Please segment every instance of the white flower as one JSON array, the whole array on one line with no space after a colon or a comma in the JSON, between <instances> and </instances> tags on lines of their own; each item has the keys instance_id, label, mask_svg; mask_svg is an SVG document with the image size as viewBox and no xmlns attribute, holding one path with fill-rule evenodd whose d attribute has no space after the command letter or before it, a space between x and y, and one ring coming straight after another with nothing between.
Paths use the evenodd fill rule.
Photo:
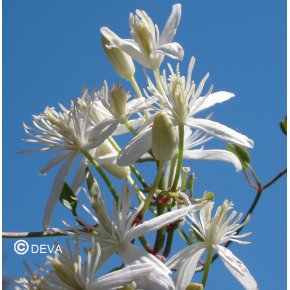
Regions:
<instances>
[{"instance_id":1,"label":"white flower","mask_svg":"<svg viewBox=\"0 0 290 290\"><path fill-rule=\"evenodd\" d=\"M170 212L154 218L139 225L135 224L134 222L144 204L143 201L135 212L130 212L130 206L135 190L135 183L130 194L127 181L120 194L118 204L114 200L113 210L109 216L106 209L105 199L100 197L91 200L92 206L95 211L97 218L90 214L99 227L93 227L85 221L81 219L78 220L89 229L98 233L94 238L99 242L102 249L103 257L101 265L114 254L117 252L126 266L138 264L149 263L156 268L147 276L137 281L140 287L145 290L153 289L157 290L168 289L174 289L173 283L170 277L171 271L159 260L152 255L130 243L133 239L155 231L168 224L180 219L190 212L198 210L203 207L208 203L204 203L188 206L181 209ZM91 239L93 233L80 232L80 239L87 241ZM90 211L83 205L83 206L88 213ZM54 230L61 231L56 229Z\"/></svg>"},{"instance_id":2,"label":"white flower","mask_svg":"<svg viewBox=\"0 0 290 290\"><path fill-rule=\"evenodd\" d=\"M151 97L147 94L148 99L152 99L160 108L166 112L175 125L183 124L201 131L208 135L239 146L253 148L254 142L246 136L239 133L219 123L207 119L193 118L192 116L219 103L223 102L233 97L234 94L222 91L211 94L212 86L205 97L200 97L205 82L209 75L207 74L195 92L195 83L191 80L191 76L195 60L192 56L188 71L187 82L184 76L180 77L179 67L177 64L177 71L176 75L169 64L171 74L169 78L170 82L167 84L165 72L159 77L155 74L158 83L161 89L161 93L157 90L148 77L149 91L154 95ZM143 123L138 136L137 136L123 148L118 157L117 164L124 166L132 164L152 147L152 138L151 133L152 129L147 127L153 122L155 115L153 115ZM159 103L155 102L156 96L159 100Z\"/></svg>"},{"instance_id":3,"label":"white flower","mask_svg":"<svg viewBox=\"0 0 290 290\"><path fill-rule=\"evenodd\" d=\"M92 128L90 117L90 113L93 103L94 89L90 96L89 101L86 107L78 106L77 102L72 101L70 111L65 108L61 105L62 113L57 113L54 108L47 107L42 115L37 116L33 116L34 120L33 122L36 128L29 127L24 124L25 132L34 139L24 139L24 141L37 143L48 147L42 148L28 149L18 153L23 153L39 151L62 151L52 158L42 169L40 174L45 175L51 168L65 160L66 160L59 170L55 179L53 185L46 207L44 216L43 225L45 231L49 229L51 222L51 216L59 198L62 189L66 179L75 160L80 154L82 149L86 150L90 150L95 148L101 144L114 132L120 120L104 120ZM30 130L38 133L41 135L33 135ZM87 94L87 89L84 93Z\"/></svg>"},{"instance_id":4,"label":"white flower","mask_svg":"<svg viewBox=\"0 0 290 290\"><path fill-rule=\"evenodd\" d=\"M232 208L233 203L226 200L225 201L222 206L218 207L215 217L211 220L211 213L215 202L210 202L210 206L202 209L200 212L200 222L196 214L197 213L191 213L187 216L194 222L196 226L192 226L193 230L203 239L203 242L199 242L184 249L171 258L166 264L171 269L179 265L179 267L174 280L177 286L176 290L183 290L190 282L194 274L199 259L206 249L213 248L221 258L226 267L247 290L257 290L257 284L243 263L228 249L220 245L221 244L230 241L236 242L242 244L249 244L249 242L243 242L237 239L249 236L251 233L240 235L236 235L238 229L244 226L250 220L250 215L248 215L244 223L240 225L238 223L243 214L240 214L236 220L230 226L230 224L237 214L234 210L226 221L228 211Z\"/></svg>"},{"instance_id":5,"label":"white flower","mask_svg":"<svg viewBox=\"0 0 290 290\"><path fill-rule=\"evenodd\" d=\"M146 67L154 69L160 67L165 55L175 59L183 60L184 52L180 44L172 41L176 33L177 27L179 23L181 15L181 4L175 4L172 8L172 12L159 39L159 31L158 26L153 24L152 20L148 16L145 11L136 10L136 14L135 18L131 12L130 17L131 35L133 39L122 39L109 29L106 27L100 28L101 32L111 43L111 45L106 47L118 47L142 65Z\"/></svg>"}]
</instances>

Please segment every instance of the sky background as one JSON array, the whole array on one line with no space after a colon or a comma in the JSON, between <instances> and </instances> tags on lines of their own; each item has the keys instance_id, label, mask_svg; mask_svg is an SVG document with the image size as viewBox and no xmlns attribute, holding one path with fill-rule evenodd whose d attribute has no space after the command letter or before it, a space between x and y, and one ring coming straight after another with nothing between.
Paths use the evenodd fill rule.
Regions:
<instances>
[{"instance_id":1,"label":"sky background","mask_svg":"<svg viewBox=\"0 0 290 290\"><path fill-rule=\"evenodd\" d=\"M69 108L71 99L81 97L80 85L85 85L91 90L96 84L100 89L105 78L110 88L113 83L121 83L127 91L133 91L130 83L120 78L107 60L101 44L100 28L106 26L123 38L130 38L129 13L138 9L145 10L161 32L175 2L169 1L102 1L27 1L3 0L3 231L41 231L44 209L59 165L43 177L38 173L54 154L41 152L18 155L17 152L34 146L20 140L28 137L24 132L22 123L32 126L32 115L38 115L43 112L46 106L55 107L59 111L58 102ZM252 138L255 143L254 149L249 150L252 159L251 164L263 184L267 183L286 167L286 137L279 128L279 122L286 116L286 1L249 1L183 1L181 21L174 40L182 45L186 55L180 65L181 74L186 76L189 62L192 55L197 58L192 78L198 84L206 73L211 72L202 95L214 84L213 92L222 90L234 93L236 97L199 115L203 117L214 111L213 119ZM259 203L243 233L252 232L245 240L252 241L251 245L231 244L230 249L247 267L257 282L259 289L286 289L286 175L264 191ZM236 211L246 213L255 198L256 192L247 182L242 172L236 173L231 164L214 161L185 161L197 178L194 185L194 197L201 197L205 190L214 192L216 199L216 209L226 198L234 202ZM4 275L17 279L23 276L24 266L21 261L25 258L34 271L33 262L43 265L46 260L45 253L18 255L13 251L14 239L5 239L3 244L4 264ZM244 289L218 259L211 267L206 289ZM64 229L63 220L74 226L75 222L70 212L59 203L53 215L52 226ZM138 165L148 184L154 181L154 166L142 167ZM136 62L136 78L141 88L147 87L141 65ZM225 149L227 144L218 140L213 140L205 144L205 149ZM40 239L26 239L29 244L44 244L53 245L53 238ZM176 233L172 255L186 246ZM107 263L101 274L122 263L117 256ZM112 199L104 183L97 177L101 189L110 207ZM122 147L132 137L128 134L117 140ZM163 70L168 62L175 68L177 62L166 57L162 65ZM78 214L90 222L90 217L79 207ZM201 274L196 274L193 281L200 282L202 278ZM76 165L67 179L71 184ZM116 188L119 192L124 182L117 181ZM65 245L65 238L56 238L60 245ZM78 197L88 204L82 191ZM154 236L150 235L148 239L153 247Z\"/></svg>"}]
</instances>

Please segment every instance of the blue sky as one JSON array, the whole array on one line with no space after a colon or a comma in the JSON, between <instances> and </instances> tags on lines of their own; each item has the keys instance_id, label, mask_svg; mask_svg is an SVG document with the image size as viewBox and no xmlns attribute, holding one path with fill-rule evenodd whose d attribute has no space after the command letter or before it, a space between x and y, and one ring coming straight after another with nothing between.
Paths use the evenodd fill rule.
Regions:
<instances>
[{"instance_id":1,"label":"blue sky","mask_svg":"<svg viewBox=\"0 0 290 290\"><path fill-rule=\"evenodd\" d=\"M81 97L80 85L85 85L91 90L96 84L100 89L105 78L110 85L120 83L128 90L134 91L129 83L119 77L111 66L102 49L100 27L107 26L123 38L130 38L129 13L137 9L145 10L162 31L174 1L133 1L126 3L122 1L28 1L3 0L3 231L41 231L44 208L54 179L59 167L52 169L45 177L38 174L54 153L35 153L16 155L20 151L32 146L20 140L27 137L23 129L22 122L32 126L32 115L39 115L47 106L59 108L58 102L69 108L71 98ZM215 112L213 119L246 135L255 141L255 147L249 151L252 158L252 165L264 185L286 167L286 138L279 128L279 122L286 116L286 1L183 1L181 21L174 41L178 42L184 47L185 55L180 65L181 73L186 76L189 61L192 55L197 57L192 79L198 84L208 71L210 76L206 84L204 92L213 84L214 92L222 90L234 93L236 97L205 112ZM244 232L254 233L246 239L253 243L247 246L236 244L229 246L234 254L242 260L256 280L260 289L286 289L286 175L265 191ZM232 165L214 161L188 161L184 164L191 167L197 178L194 187L195 196L200 198L205 190L215 192L216 207L226 199L233 200L237 212L247 212L257 192L249 186L242 172L236 173ZM23 257L32 266L33 262L44 264L46 254L17 255L13 250L14 240L4 240L3 249L6 259L4 266L5 273L14 279L23 275ZM212 266L206 289L244 289L218 259ZM62 219L74 225L72 215L59 204L53 214L53 226L63 228ZM136 78L141 88L147 86L140 64L136 63ZM205 148L225 149L226 144L217 139L205 144ZM26 240L31 244L53 244L53 238ZM153 183L154 175L149 175L151 167L140 169L148 183ZM168 61L175 68L177 61L165 57L162 70ZM131 139L129 134L118 140L122 146ZM117 256L103 271L109 271L111 264L120 263ZM108 191L100 179L99 183L104 195ZM186 246L177 236L176 242L181 248ZM202 276L198 273L193 280L200 283ZM57 238L59 244L64 245L64 238ZM116 187L119 191L123 183L118 181ZM154 236L147 238L153 244ZM172 253L181 249L175 246ZM85 197L82 192L80 198L84 201ZM73 181L70 174L67 182ZM108 205L112 201L108 195ZM83 217L88 217L79 209Z\"/></svg>"}]
</instances>

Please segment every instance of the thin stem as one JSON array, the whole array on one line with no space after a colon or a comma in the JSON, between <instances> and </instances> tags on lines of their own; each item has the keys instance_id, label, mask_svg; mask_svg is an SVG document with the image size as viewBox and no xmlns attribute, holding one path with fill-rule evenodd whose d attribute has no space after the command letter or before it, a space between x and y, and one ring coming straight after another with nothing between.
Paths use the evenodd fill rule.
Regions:
<instances>
[{"instance_id":1,"label":"thin stem","mask_svg":"<svg viewBox=\"0 0 290 290\"><path fill-rule=\"evenodd\" d=\"M207 249L207 256L204 269L204 272L201 284L203 285L203 287L204 289L207 281L207 279L212 260L213 248L214 247L210 246Z\"/></svg>"},{"instance_id":2,"label":"thin stem","mask_svg":"<svg viewBox=\"0 0 290 290\"><path fill-rule=\"evenodd\" d=\"M108 140L118 153L122 150L121 149L117 143L112 136L110 136L107 138Z\"/></svg>"},{"instance_id":3,"label":"thin stem","mask_svg":"<svg viewBox=\"0 0 290 290\"><path fill-rule=\"evenodd\" d=\"M175 167L178 157L178 155L177 155L171 160L170 171L168 181L167 188L171 188L172 186L174 171Z\"/></svg>"},{"instance_id":4,"label":"thin stem","mask_svg":"<svg viewBox=\"0 0 290 290\"><path fill-rule=\"evenodd\" d=\"M260 187L256 186L250 178L246 170L246 168L243 168L243 171L246 178L249 183L254 189L258 190L259 188Z\"/></svg>"},{"instance_id":5,"label":"thin stem","mask_svg":"<svg viewBox=\"0 0 290 290\"><path fill-rule=\"evenodd\" d=\"M7 232L3 232L2 234L2 238L26 238L43 237L49 237L62 236L66 236L70 234L65 234L53 231L45 231L43 232ZM72 232L73 234L73 231L68 230L67 233Z\"/></svg>"},{"instance_id":6,"label":"thin stem","mask_svg":"<svg viewBox=\"0 0 290 290\"><path fill-rule=\"evenodd\" d=\"M144 248L147 252L153 254L153 255L157 254L155 252L150 245L146 240L144 237L145 236L141 236L138 238Z\"/></svg>"},{"instance_id":7,"label":"thin stem","mask_svg":"<svg viewBox=\"0 0 290 290\"><path fill-rule=\"evenodd\" d=\"M96 169L99 173L103 179L110 190L112 194L116 201L118 201L118 195L114 188L114 187L105 173L101 167L96 161L90 154L87 150L83 149L81 149L81 151L90 162Z\"/></svg>"},{"instance_id":8,"label":"thin stem","mask_svg":"<svg viewBox=\"0 0 290 290\"><path fill-rule=\"evenodd\" d=\"M256 174L252 168L249 163L245 162L248 168L252 174L259 188L261 188L261 184Z\"/></svg>"},{"instance_id":9,"label":"thin stem","mask_svg":"<svg viewBox=\"0 0 290 290\"><path fill-rule=\"evenodd\" d=\"M148 196L142 209L136 219L136 222L139 223L141 222L144 216L156 190L158 186L160 180L163 174L163 172L166 162L164 161L159 161L159 166L157 174L154 182L150 189L150 191Z\"/></svg>"},{"instance_id":10,"label":"thin stem","mask_svg":"<svg viewBox=\"0 0 290 290\"><path fill-rule=\"evenodd\" d=\"M169 228L167 228L168 236L167 234L167 239L164 251L162 255L165 258L167 258L169 255L171 251L171 248L173 240L174 232L177 227L178 223L173 223L175 224L169 224ZM171 211L170 207L168 210L169 211Z\"/></svg>"},{"instance_id":11,"label":"thin stem","mask_svg":"<svg viewBox=\"0 0 290 290\"><path fill-rule=\"evenodd\" d=\"M140 89L133 75L130 79L129 79L136 93L138 98L142 98L143 97ZM146 111L144 113L147 120L150 116L150 113Z\"/></svg>"},{"instance_id":12,"label":"thin stem","mask_svg":"<svg viewBox=\"0 0 290 290\"><path fill-rule=\"evenodd\" d=\"M175 176L173 187L174 192L175 191L177 187L177 186L181 171L183 158L184 138L184 126L181 122L179 125L179 146L178 161Z\"/></svg>"},{"instance_id":13,"label":"thin stem","mask_svg":"<svg viewBox=\"0 0 290 290\"><path fill-rule=\"evenodd\" d=\"M261 187L264 189L266 189L268 187L281 177L287 172L287 168L279 174L272 180L265 185Z\"/></svg>"},{"instance_id":14,"label":"thin stem","mask_svg":"<svg viewBox=\"0 0 290 290\"><path fill-rule=\"evenodd\" d=\"M134 136L137 136L138 134L135 130L131 125L128 120L125 120L123 123L129 130Z\"/></svg>"},{"instance_id":15,"label":"thin stem","mask_svg":"<svg viewBox=\"0 0 290 290\"><path fill-rule=\"evenodd\" d=\"M155 245L154 244L154 249L157 253L161 255L162 253L163 247L165 240L165 235L166 229L164 226L157 231ZM158 203L157 208L158 217L159 216L165 214L166 210L166 207L162 204ZM160 196L157 198L159 199L162 197Z\"/></svg>"}]
</instances>

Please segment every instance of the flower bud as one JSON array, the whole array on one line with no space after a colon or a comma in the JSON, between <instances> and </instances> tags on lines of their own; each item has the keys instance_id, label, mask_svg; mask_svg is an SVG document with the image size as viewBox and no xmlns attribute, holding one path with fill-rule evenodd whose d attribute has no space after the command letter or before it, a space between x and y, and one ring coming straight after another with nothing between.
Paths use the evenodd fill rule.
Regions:
<instances>
[{"instance_id":1,"label":"flower bud","mask_svg":"<svg viewBox=\"0 0 290 290\"><path fill-rule=\"evenodd\" d=\"M135 290L137 287L137 285L134 281L130 283L125 285L123 288L118 288L118 290Z\"/></svg>"},{"instance_id":2,"label":"flower bud","mask_svg":"<svg viewBox=\"0 0 290 290\"><path fill-rule=\"evenodd\" d=\"M109 93L109 99L110 105L114 112L116 118L118 118L122 116L125 116L127 113L126 103L129 96L127 96L126 92L122 86L120 85L116 85L118 86L113 86L112 90Z\"/></svg>"},{"instance_id":3,"label":"flower bud","mask_svg":"<svg viewBox=\"0 0 290 290\"><path fill-rule=\"evenodd\" d=\"M175 155L177 151L178 140L177 136L176 131L172 122L169 118L166 113L162 112L158 112L155 117L152 130L152 152L154 156L157 160L164 161L168 161L172 159Z\"/></svg>"},{"instance_id":4,"label":"flower bud","mask_svg":"<svg viewBox=\"0 0 290 290\"><path fill-rule=\"evenodd\" d=\"M187 290L202 290L204 289L202 284L192 283L191 283L184 289Z\"/></svg>"},{"instance_id":5,"label":"flower bud","mask_svg":"<svg viewBox=\"0 0 290 290\"><path fill-rule=\"evenodd\" d=\"M127 165L126 167L115 165L117 164L101 164L101 166L116 178L119 179L123 179L127 178L130 174L130 169ZM110 141L105 140L101 145L97 147L95 154L95 157L98 157L106 155L111 153L115 153L116 151L113 147L109 142Z\"/></svg>"},{"instance_id":6,"label":"flower bud","mask_svg":"<svg viewBox=\"0 0 290 290\"><path fill-rule=\"evenodd\" d=\"M120 49L116 47L108 49L106 45L110 45L110 41L102 35L102 44L107 57L120 77L128 80L134 75L135 71L135 67L131 57L124 52Z\"/></svg>"}]
</instances>

